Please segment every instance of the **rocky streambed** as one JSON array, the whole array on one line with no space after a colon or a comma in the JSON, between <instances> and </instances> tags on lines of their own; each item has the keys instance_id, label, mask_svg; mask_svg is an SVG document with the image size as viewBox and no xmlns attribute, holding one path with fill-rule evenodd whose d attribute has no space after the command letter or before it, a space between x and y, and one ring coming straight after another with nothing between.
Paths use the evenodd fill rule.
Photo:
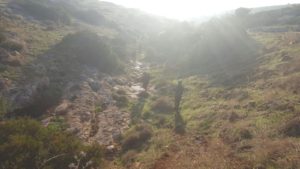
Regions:
<instances>
[{"instance_id":1,"label":"rocky streambed","mask_svg":"<svg viewBox=\"0 0 300 169\"><path fill-rule=\"evenodd\" d=\"M78 78L74 79L66 79L59 102L43 111L42 121L45 126L50 125L58 118L63 118L67 130L73 133L87 143L91 143L96 142L103 145L112 145L117 138L129 128L130 118L130 109L120 107L114 95L117 91L122 91L122 95L127 98L130 102L134 102L138 98L138 94L144 90L139 82L144 70L141 62L132 62L130 67L125 74L114 76L106 75L99 72L94 68L84 68ZM34 106L38 99L37 95L51 84L54 79L50 77L45 76L33 82L28 83L25 85L13 85L9 87L2 93L8 99L11 104L16 106L18 110L26 111L21 108L29 107L27 106L30 105ZM30 112L30 109L25 110Z\"/></svg>"}]
</instances>

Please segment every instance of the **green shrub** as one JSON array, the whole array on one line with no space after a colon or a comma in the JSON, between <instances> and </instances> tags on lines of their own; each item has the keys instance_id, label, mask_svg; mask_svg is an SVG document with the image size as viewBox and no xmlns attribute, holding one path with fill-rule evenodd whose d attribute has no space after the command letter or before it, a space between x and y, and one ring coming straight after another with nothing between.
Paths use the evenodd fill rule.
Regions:
<instances>
[{"instance_id":1,"label":"green shrub","mask_svg":"<svg viewBox=\"0 0 300 169\"><path fill-rule=\"evenodd\" d=\"M137 126L132 130L127 133L124 138L122 142L122 147L123 151L126 151L130 149L137 149L141 147L145 142L151 138L152 134L152 133L151 129L147 126L143 125L138 125L140 126Z\"/></svg>"},{"instance_id":2,"label":"green shrub","mask_svg":"<svg viewBox=\"0 0 300 169\"><path fill-rule=\"evenodd\" d=\"M201 30L198 32L201 33L201 38L194 43L192 49L189 53L188 64L186 65L189 72L195 72L203 74L208 74L215 77L218 81L235 78L249 72L253 66L256 60L257 50L257 46L253 40L249 36L243 27L232 18L224 18L222 19L216 19L206 23L202 25Z\"/></svg>"},{"instance_id":3,"label":"green shrub","mask_svg":"<svg viewBox=\"0 0 300 169\"><path fill-rule=\"evenodd\" d=\"M96 67L101 71L107 73L111 73L116 71L120 69L120 64L119 60L112 50L108 42L103 38L99 37L96 33L89 31L83 31L72 34L65 37L62 41L57 47L60 53L67 56L67 62L74 64L73 63L84 64L90 66Z\"/></svg>"},{"instance_id":4,"label":"green shrub","mask_svg":"<svg viewBox=\"0 0 300 169\"><path fill-rule=\"evenodd\" d=\"M50 124L49 123L48 128L55 130L63 130L67 128L67 124L65 123L65 119L61 116L54 116L56 117L52 118Z\"/></svg>"},{"instance_id":5,"label":"green shrub","mask_svg":"<svg viewBox=\"0 0 300 169\"><path fill-rule=\"evenodd\" d=\"M82 145L81 142L70 134L57 131L42 127L37 121L28 119L19 119L17 120L12 120L0 123L0 159L2 168L31 169L37 168L58 169L66 169L72 163L76 163L76 157L80 154L85 154L81 157L81 166L86 165L87 162L91 160L97 166L101 160L101 150L99 147L95 148L95 146L91 147Z\"/></svg>"}]
</instances>

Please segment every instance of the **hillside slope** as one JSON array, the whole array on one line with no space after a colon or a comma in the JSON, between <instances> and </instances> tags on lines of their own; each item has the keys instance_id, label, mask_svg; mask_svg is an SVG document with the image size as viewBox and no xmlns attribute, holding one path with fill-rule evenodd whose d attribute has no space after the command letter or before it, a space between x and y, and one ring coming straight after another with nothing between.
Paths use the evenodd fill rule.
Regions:
<instances>
[{"instance_id":1,"label":"hillside slope","mask_svg":"<svg viewBox=\"0 0 300 169\"><path fill-rule=\"evenodd\" d=\"M281 9L247 14L243 16L232 15L213 19L197 26L152 16L136 10L124 8L111 3L93 0L82 1L78 0L0 0L0 136L0 168L11 169L64 169L68 168L81 169L96 168L121 169L251 169L300 168L299 140L300 136L300 98L299 94L300 62L300 34L297 30L298 18L297 5ZM183 82L183 96L178 110L176 110L175 96L179 89L178 82ZM274 31L274 27L289 28ZM274 19L268 15L281 17Z\"/></svg>"}]
</instances>

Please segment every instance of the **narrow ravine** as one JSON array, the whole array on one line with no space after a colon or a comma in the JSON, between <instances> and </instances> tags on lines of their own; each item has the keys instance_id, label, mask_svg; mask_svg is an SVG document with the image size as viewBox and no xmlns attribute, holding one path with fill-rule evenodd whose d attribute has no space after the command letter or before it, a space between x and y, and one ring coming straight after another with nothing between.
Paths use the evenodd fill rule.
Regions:
<instances>
[{"instance_id":1,"label":"narrow ravine","mask_svg":"<svg viewBox=\"0 0 300 169\"><path fill-rule=\"evenodd\" d=\"M99 90L103 90L101 94L103 98L105 98L106 109L101 112L94 112L91 121L91 125L90 134L86 142L92 143L93 142L97 142L103 145L110 146L114 144L114 140L117 138L129 128L130 118L130 114L129 110L124 110L118 107L115 100L112 97L112 92L120 90L125 91L128 99L132 102L137 102L138 94L143 91L142 85L139 81L140 77L143 75L144 69L143 63L138 61L134 61L128 73L130 75L126 76L115 77L112 79L116 79L123 82L118 84L114 84L109 91L104 87ZM109 80L106 78L101 81L101 84L105 84Z\"/></svg>"}]
</instances>

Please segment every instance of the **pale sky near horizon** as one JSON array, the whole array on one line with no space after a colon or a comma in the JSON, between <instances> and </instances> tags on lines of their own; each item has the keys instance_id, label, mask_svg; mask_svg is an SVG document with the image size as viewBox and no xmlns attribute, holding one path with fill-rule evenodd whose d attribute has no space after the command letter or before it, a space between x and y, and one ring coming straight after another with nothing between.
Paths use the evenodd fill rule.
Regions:
<instances>
[{"instance_id":1,"label":"pale sky near horizon","mask_svg":"<svg viewBox=\"0 0 300 169\"><path fill-rule=\"evenodd\" d=\"M157 15L164 16L169 18L180 19L188 19L202 16L206 16L215 15L227 11L235 9L239 7L258 7L263 6L280 5L289 4L300 3L300 0L222 0L208 0L204 1L198 0L102 0L107 1L115 3L126 7L135 8Z\"/></svg>"}]
</instances>

